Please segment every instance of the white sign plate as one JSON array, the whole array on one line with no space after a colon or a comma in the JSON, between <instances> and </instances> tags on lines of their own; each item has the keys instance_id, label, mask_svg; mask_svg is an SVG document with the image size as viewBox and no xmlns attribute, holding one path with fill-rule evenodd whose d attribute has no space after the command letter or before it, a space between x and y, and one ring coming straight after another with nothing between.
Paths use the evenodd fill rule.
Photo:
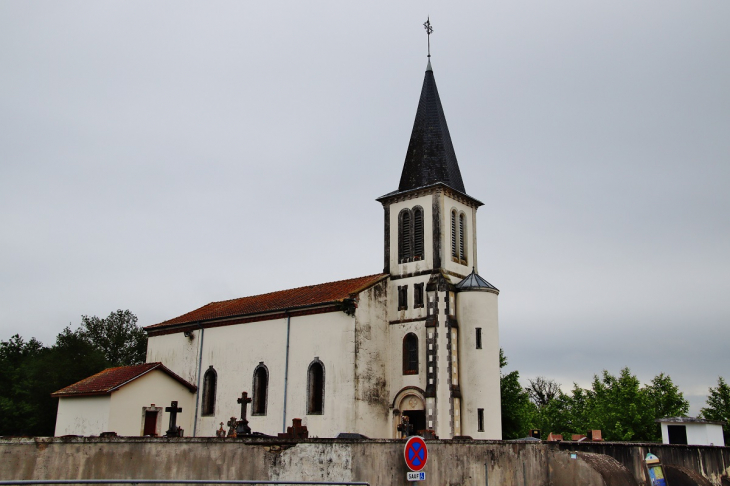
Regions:
<instances>
[{"instance_id":1,"label":"white sign plate","mask_svg":"<svg viewBox=\"0 0 730 486\"><path fill-rule=\"evenodd\" d=\"M425 472L407 472L407 480L410 481L424 481L425 479Z\"/></svg>"}]
</instances>

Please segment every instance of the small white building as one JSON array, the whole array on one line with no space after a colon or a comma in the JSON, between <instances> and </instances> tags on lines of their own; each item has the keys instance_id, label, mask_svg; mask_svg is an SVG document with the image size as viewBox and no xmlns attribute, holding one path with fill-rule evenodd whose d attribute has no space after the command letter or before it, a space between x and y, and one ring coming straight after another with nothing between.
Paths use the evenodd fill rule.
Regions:
<instances>
[{"instance_id":1,"label":"small white building","mask_svg":"<svg viewBox=\"0 0 730 486\"><path fill-rule=\"evenodd\" d=\"M723 447L725 445L723 433L723 422L706 420L692 417L668 417L655 420L661 424L662 442L666 444L701 445L707 445Z\"/></svg>"},{"instance_id":2,"label":"small white building","mask_svg":"<svg viewBox=\"0 0 730 486\"><path fill-rule=\"evenodd\" d=\"M192 406L183 405L186 435L210 436L232 417L240 417L242 411L237 401L244 391L253 399L247 416L251 430L269 435L285 432L292 419L300 417L312 436L334 437L340 433L357 433L374 438L401 437L398 427L407 416L416 433L447 438L466 435L478 439L501 439L500 373L497 304L498 290L477 274L477 209L484 204L466 193L429 60L398 189L378 198L384 210L384 271L371 275L209 304L175 318L145 328L149 337L146 361L162 363L187 382L198 386ZM123 423L137 421L137 428L118 428L115 432L139 434L139 418L143 405L159 400L140 392L137 402L118 412L128 416ZM62 433L83 434L94 428L63 426Z\"/></svg>"},{"instance_id":3,"label":"small white building","mask_svg":"<svg viewBox=\"0 0 730 486\"><path fill-rule=\"evenodd\" d=\"M177 401L182 412L178 414L177 425L185 429L192 427L193 410L197 388L161 364L157 362L108 369L51 394L59 399L55 432L55 436L74 435L95 435L112 431L124 436L159 436L165 433L167 423L163 423L164 408L170 405L172 401Z\"/></svg>"}]
</instances>

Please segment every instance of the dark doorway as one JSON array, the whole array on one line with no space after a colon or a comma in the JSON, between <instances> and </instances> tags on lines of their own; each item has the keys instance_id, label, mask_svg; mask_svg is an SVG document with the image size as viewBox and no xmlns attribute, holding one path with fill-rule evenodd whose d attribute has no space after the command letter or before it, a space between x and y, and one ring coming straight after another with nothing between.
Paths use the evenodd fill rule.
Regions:
<instances>
[{"instance_id":1,"label":"dark doorway","mask_svg":"<svg viewBox=\"0 0 730 486\"><path fill-rule=\"evenodd\" d=\"M424 410L408 410L402 412L402 415L408 417L410 422L413 426L414 434L416 435L423 436L424 432L426 429L426 418Z\"/></svg>"},{"instance_id":2,"label":"dark doorway","mask_svg":"<svg viewBox=\"0 0 730 486\"><path fill-rule=\"evenodd\" d=\"M686 427L683 425L668 425L668 435L670 444L676 444L687 445L687 438Z\"/></svg>"},{"instance_id":3,"label":"dark doorway","mask_svg":"<svg viewBox=\"0 0 730 486\"><path fill-rule=\"evenodd\" d=\"M157 436L157 431L156 429L157 425L158 411L145 411L145 420L143 434L145 436Z\"/></svg>"}]
</instances>

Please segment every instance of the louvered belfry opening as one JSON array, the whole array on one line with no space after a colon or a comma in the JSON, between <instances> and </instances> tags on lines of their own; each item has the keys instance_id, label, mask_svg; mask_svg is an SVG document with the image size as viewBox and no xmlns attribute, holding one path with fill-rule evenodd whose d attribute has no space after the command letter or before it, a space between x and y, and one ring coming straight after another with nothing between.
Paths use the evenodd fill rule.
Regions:
<instances>
[{"instance_id":1,"label":"louvered belfry opening","mask_svg":"<svg viewBox=\"0 0 730 486\"><path fill-rule=\"evenodd\" d=\"M418 338L414 333L409 333L404 337L403 344L403 374L418 374Z\"/></svg>"},{"instance_id":2,"label":"louvered belfry opening","mask_svg":"<svg viewBox=\"0 0 730 486\"><path fill-rule=\"evenodd\" d=\"M466 261L465 246L465 217L463 213L459 215L459 259L464 262Z\"/></svg>"},{"instance_id":3,"label":"louvered belfry opening","mask_svg":"<svg viewBox=\"0 0 730 486\"><path fill-rule=\"evenodd\" d=\"M405 263L424 259L424 224L423 209L418 206L413 209L404 209L399 213L398 230L398 259L399 263Z\"/></svg>"},{"instance_id":4,"label":"louvered belfry opening","mask_svg":"<svg viewBox=\"0 0 730 486\"><path fill-rule=\"evenodd\" d=\"M413 260L424 260L424 239L423 216L423 211L419 206L413 209L414 221L414 229L413 233L414 241L413 247L414 249Z\"/></svg>"},{"instance_id":5,"label":"louvered belfry opening","mask_svg":"<svg viewBox=\"0 0 730 486\"><path fill-rule=\"evenodd\" d=\"M452 249L451 253L453 258L458 258L457 245L456 222L456 212L452 210L451 215L451 249Z\"/></svg>"},{"instance_id":6,"label":"louvered belfry opening","mask_svg":"<svg viewBox=\"0 0 730 486\"><path fill-rule=\"evenodd\" d=\"M411 215L410 210L406 209L401 211L399 218L399 263L410 261L412 247L411 244Z\"/></svg>"}]
</instances>

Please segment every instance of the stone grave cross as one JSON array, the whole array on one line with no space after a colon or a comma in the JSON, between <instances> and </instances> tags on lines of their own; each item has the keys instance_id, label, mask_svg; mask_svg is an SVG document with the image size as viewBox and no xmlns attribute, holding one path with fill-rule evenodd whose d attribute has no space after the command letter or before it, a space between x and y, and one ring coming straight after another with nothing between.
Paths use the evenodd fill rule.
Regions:
<instances>
[{"instance_id":1,"label":"stone grave cross","mask_svg":"<svg viewBox=\"0 0 730 486\"><path fill-rule=\"evenodd\" d=\"M237 431L238 435L247 435L251 433L251 429L248 425L247 414L247 405L253 401L248 396L247 392L243 391L241 397L237 399L237 403L241 404L241 420L239 421Z\"/></svg>"},{"instance_id":2,"label":"stone grave cross","mask_svg":"<svg viewBox=\"0 0 730 486\"><path fill-rule=\"evenodd\" d=\"M166 434L169 437L176 437L180 435L180 433L176 423L177 414L182 412L182 408L178 408L178 401L171 401L171 406L165 408L165 411L170 413L169 428Z\"/></svg>"}]
</instances>

